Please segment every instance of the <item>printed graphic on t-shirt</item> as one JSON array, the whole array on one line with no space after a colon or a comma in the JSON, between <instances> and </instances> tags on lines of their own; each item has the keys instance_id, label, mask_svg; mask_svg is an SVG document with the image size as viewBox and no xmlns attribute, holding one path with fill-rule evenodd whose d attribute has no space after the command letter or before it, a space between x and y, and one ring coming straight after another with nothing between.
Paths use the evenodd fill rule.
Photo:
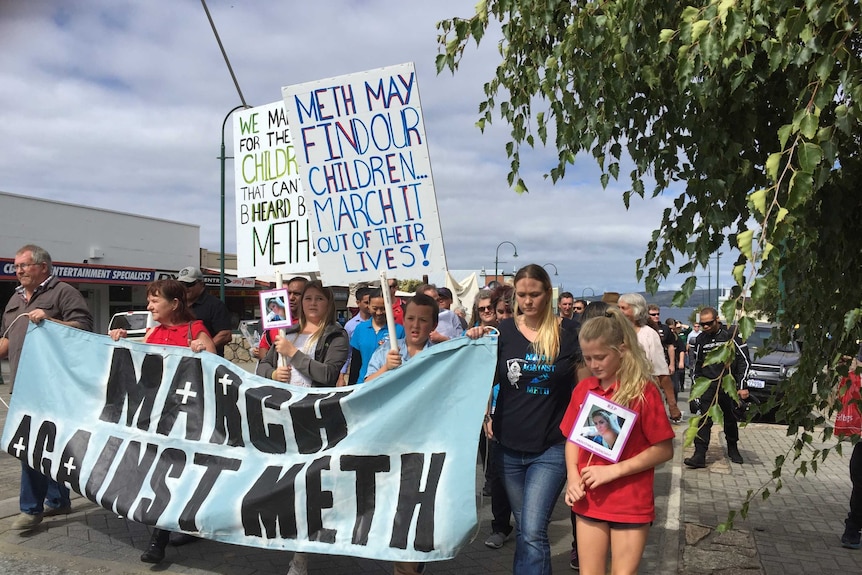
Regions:
<instances>
[{"instance_id":1,"label":"printed graphic on t-shirt","mask_svg":"<svg viewBox=\"0 0 862 575\"><path fill-rule=\"evenodd\" d=\"M528 375L534 374L525 390L527 393L535 395L550 395L550 389L547 384L551 376L551 374L555 372L556 366L547 362L547 358L538 355L534 353L528 353L523 361L521 368L522 373Z\"/></svg>"},{"instance_id":2,"label":"printed graphic on t-shirt","mask_svg":"<svg viewBox=\"0 0 862 575\"><path fill-rule=\"evenodd\" d=\"M507 360L507 377L511 385L518 389L519 389L518 382L521 376L522 370L521 364L525 361L519 358L517 358Z\"/></svg>"}]
</instances>

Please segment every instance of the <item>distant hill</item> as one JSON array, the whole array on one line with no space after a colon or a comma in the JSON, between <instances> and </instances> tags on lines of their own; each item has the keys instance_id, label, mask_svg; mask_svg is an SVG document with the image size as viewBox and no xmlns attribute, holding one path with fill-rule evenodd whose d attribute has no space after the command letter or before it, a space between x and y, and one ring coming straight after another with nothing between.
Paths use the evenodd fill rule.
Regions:
<instances>
[{"instance_id":1,"label":"distant hill","mask_svg":"<svg viewBox=\"0 0 862 575\"><path fill-rule=\"evenodd\" d=\"M686 308L694 308L712 304L714 307L716 298L716 290L709 291L705 289L695 289L688 301L681 307ZM668 308L672 306L672 301L676 291L674 290L658 291L655 295L644 292L638 292L645 298L648 303L654 303L664 308ZM601 300L601 295L600 296L583 298L589 301Z\"/></svg>"}]
</instances>

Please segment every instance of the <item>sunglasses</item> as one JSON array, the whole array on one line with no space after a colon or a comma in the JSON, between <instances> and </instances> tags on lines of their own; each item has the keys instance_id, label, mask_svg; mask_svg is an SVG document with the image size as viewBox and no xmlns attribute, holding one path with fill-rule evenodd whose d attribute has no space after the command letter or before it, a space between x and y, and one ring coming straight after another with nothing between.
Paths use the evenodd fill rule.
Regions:
<instances>
[{"instance_id":1,"label":"sunglasses","mask_svg":"<svg viewBox=\"0 0 862 575\"><path fill-rule=\"evenodd\" d=\"M705 328L708 327L712 326L715 322L715 320L710 320L712 321L704 321L698 322L700 326Z\"/></svg>"},{"instance_id":2,"label":"sunglasses","mask_svg":"<svg viewBox=\"0 0 862 575\"><path fill-rule=\"evenodd\" d=\"M649 315L652 316L660 316L660 312L649 312Z\"/></svg>"},{"instance_id":3,"label":"sunglasses","mask_svg":"<svg viewBox=\"0 0 862 575\"><path fill-rule=\"evenodd\" d=\"M581 312L579 311L584 311L585 308L584 307L576 306L573 308L575 312L576 311Z\"/></svg>"},{"instance_id":4,"label":"sunglasses","mask_svg":"<svg viewBox=\"0 0 862 575\"><path fill-rule=\"evenodd\" d=\"M481 312L490 312L495 311L495 307L488 305L490 306L478 306L478 311Z\"/></svg>"}]
</instances>

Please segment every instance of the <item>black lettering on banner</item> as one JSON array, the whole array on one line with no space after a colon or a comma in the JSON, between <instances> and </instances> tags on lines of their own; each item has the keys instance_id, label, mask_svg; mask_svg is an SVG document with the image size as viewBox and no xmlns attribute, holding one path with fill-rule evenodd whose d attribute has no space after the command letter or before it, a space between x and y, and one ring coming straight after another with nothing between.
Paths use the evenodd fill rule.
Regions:
<instances>
[{"instance_id":1,"label":"black lettering on banner","mask_svg":"<svg viewBox=\"0 0 862 575\"><path fill-rule=\"evenodd\" d=\"M250 536L262 537L265 529L267 539L279 537L283 539L297 539L295 480L303 466L300 462L290 467L282 477L282 466L271 466L267 468L243 498L241 509L241 517L245 535ZM280 530L276 536L276 525Z\"/></svg>"},{"instance_id":2,"label":"black lettering on banner","mask_svg":"<svg viewBox=\"0 0 862 575\"><path fill-rule=\"evenodd\" d=\"M150 443L146 444L142 457L140 441L129 441L109 484L102 495L99 504L106 509L111 509L121 516L130 516L134 503L155 460L158 452L158 445Z\"/></svg>"},{"instance_id":3,"label":"black lettering on banner","mask_svg":"<svg viewBox=\"0 0 862 575\"><path fill-rule=\"evenodd\" d=\"M390 458L385 455L361 456L343 455L340 460L340 467L342 471L354 471L356 475L355 485L356 489L356 504L357 512L352 535L351 543L355 545L367 545L369 533L371 529L376 507L376 474L390 471Z\"/></svg>"},{"instance_id":4,"label":"black lettering on banner","mask_svg":"<svg viewBox=\"0 0 862 575\"><path fill-rule=\"evenodd\" d=\"M88 449L91 436L90 432L84 430L78 429L66 444L62 454L61 461L57 474L57 483L69 483L73 490L80 493L81 492L80 481L80 465L86 456Z\"/></svg>"},{"instance_id":5,"label":"black lettering on banner","mask_svg":"<svg viewBox=\"0 0 862 575\"><path fill-rule=\"evenodd\" d=\"M142 362L140 379L136 379L135 371L130 350L118 347L114 349L106 390L105 404L99 420L118 424L125 407L126 411L126 420L125 425L131 427L137 417L137 428L145 431L149 428L156 395L160 386L163 372L163 356L155 354L146 354Z\"/></svg>"},{"instance_id":6,"label":"black lettering on banner","mask_svg":"<svg viewBox=\"0 0 862 575\"><path fill-rule=\"evenodd\" d=\"M27 457L29 452L31 419L31 415L24 415L8 445L7 444L6 451L22 461L27 463Z\"/></svg>"},{"instance_id":7,"label":"black lettering on banner","mask_svg":"<svg viewBox=\"0 0 862 575\"><path fill-rule=\"evenodd\" d=\"M162 451L158 459L149 484L155 495L153 499L143 497L131 518L138 522L151 525L155 525L169 503L171 498L171 493L165 482L165 477L178 478L182 475L187 461L185 452L179 449L167 448Z\"/></svg>"},{"instance_id":8,"label":"black lettering on banner","mask_svg":"<svg viewBox=\"0 0 862 575\"><path fill-rule=\"evenodd\" d=\"M38 430L32 453L32 462L31 467L36 470L41 470L42 474L51 477L51 460L47 458L43 458L44 451L53 452L57 429L55 423L48 421L43 421Z\"/></svg>"},{"instance_id":9,"label":"black lettering on banner","mask_svg":"<svg viewBox=\"0 0 862 575\"><path fill-rule=\"evenodd\" d=\"M169 435L181 412L185 414L185 432L184 437L189 440L200 440L202 432L205 401L203 390L203 377L201 360L194 357L182 357L175 371L156 431L162 435Z\"/></svg>"},{"instance_id":10,"label":"black lettering on banner","mask_svg":"<svg viewBox=\"0 0 862 575\"><path fill-rule=\"evenodd\" d=\"M96 495L102 487L107 476L108 472L122 445L123 441L120 437L110 436L106 442L90 473L85 490L84 495L90 500L97 503Z\"/></svg>"},{"instance_id":11,"label":"black lettering on banner","mask_svg":"<svg viewBox=\"0 0 862 575\"><path fill-rule=\"evenodd\" d=\"M326 456L314 460L310 465L306 473L306 503L309 540L327 543L334 543L337 535L337 529L324 528L322 520L322 510L333 508L333 495L331 491L322 491L321 472L330 469L330 457Z\"/></svg>"},{"instance_id":12,"label":"black lettering on banner","mask_svg":"<svg viewBox=\"0 0 862 575\"><path fill-rule=\"evenodd\" d=\"M210 443L220 445L226 444L230 446L243 447L244 443L242 435L242 417L238 407L239 393L239 388L243 380L234 372L224 366L220 365L215 370L215 416L214 429L209 441Z\"/></svg>"},{"instance_id":13,"label":"black lettering on banner","mask_svg":"<svg viewBox=\"0 0 862 575\"><path fill-rule=\"evenodd\" d=\"M304 454L316 453L322 450L332 448L345 438L348 432L346 419L341 408L341 399L349 395L352 391L334 392L322 397L310 394L289 406L297 446L299 453ZM321 429L326 431L326 445L324 445L324 439L321 435ZM319 409L320 417L316 414Z\"/></svg>"},{"instance_id":14,"label":"black lettering on banner","mask_svg":"<svg viewBox=\"0 0 862 575\"><path fill-rule=\"evenodd\" d=\"M198 453L194 453L193 464L202 466L206 469L194 492L180 515L178 523L180 528L185 531L198 531L195 521L195 516L203 503L210 493L220 474L224 471L237 471L241 465L241 461L237 459Z\"/></svg>"},{"instance_id":15,"label":"black lettering on banner","mask_svg":"<svg viewBox=\"0 0 862 575\"><path fill-rule=\"evenodd\" d=\"M413 548L418 551L428 552L434 550L434 526L436 494L445 458L445 453L436 453L432 454L424 492L420 488L424 466L425 455L421 453L410 453L401 455L401 479L399 495L389 547L406 549L409 530L416 507L419 507Z\"/></svg>"},{"instance_id":16,"label":"black lettering on banner","mask_svg":"<svg viewBox=\"0 0 862 575\"><path fill-rule=\"evenodd\" d=\"M268 408L277 410L292 397L291 393L285 389L272 386L262 386L257 388L249 389L246 393L246 409L248 421L250 439L255 448L264 453L272 453L281 454L286 452L286 439L283 425L274 424L264 425L263 409Z\"/></svg>"}]
</instances>

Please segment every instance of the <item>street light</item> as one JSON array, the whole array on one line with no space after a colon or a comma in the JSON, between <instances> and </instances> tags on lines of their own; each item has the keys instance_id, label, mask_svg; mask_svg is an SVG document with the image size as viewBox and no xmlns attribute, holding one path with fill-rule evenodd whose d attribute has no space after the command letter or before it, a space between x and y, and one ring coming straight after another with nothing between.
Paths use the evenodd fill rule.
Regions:
<instances>
[{"instance_id":1,"label":"street light","mask_svg":"<svg viewBox=\"0 0 862 575\"><path fill-rule=\"evenodd\" d=\"M505 244L508 244L512 246L514 251L513 257L517 258L518 256L517 251L517 247L510 241L502 241L497 247L495 253L495 281L499 281L498 278L499 271L498 268L499 260L498 258L499 248Z\"/></svg>"},{"instance_id":2,"label":"street light","mask_svg":"<svg viewBox=\"0 0 862 575\"><path fill-rule=\"evenodd\" d=\"M227 121L235 111L250 107L245 104L241 104L231 109L225 117L223 122L220 152L221 184L220 185L221 222L220 237L220 287L219 292L221 301L225 303L225 160L227 159L225 155L225 137L224 133Z\"/></svg>"},{"instance_id":3,"label":"street light","mask_svg":"<svg viewBox=\"0 0 862 575\"><path fill-rule=\"evenodd\" d=\"M558 271L556 266L552 263L547 263L542 266L543 267L552 266L554 269L554 275L557 276L558 276Z\"/></svg>"},{"instance_id":4,"label":"street light","mask_svg":"<svg viewBox=\"0 0 862 575\"><path fill-rule=\"evenodd\" d=\"M590 290L591 292L591 296L589 297L595 297L595 292L592 287L587 287L582 289L582 299L586 297L585 294L586 290Z\"/></svg>"}]
</instances>

